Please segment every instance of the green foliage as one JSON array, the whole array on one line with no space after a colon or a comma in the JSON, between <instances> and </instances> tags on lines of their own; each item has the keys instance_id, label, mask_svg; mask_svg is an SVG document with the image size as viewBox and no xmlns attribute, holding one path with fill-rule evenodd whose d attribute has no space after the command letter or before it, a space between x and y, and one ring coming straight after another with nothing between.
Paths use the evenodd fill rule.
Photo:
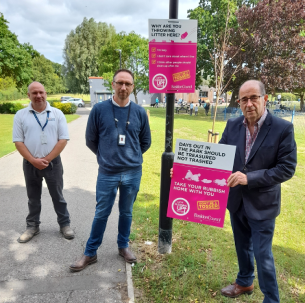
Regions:
<instances>
[{"instance_id":1,"label":"green foliage","mask_svg":"<svg viewBox=\"0 0 305 303\"><path fill-rule=\"evenodd\" d=\"M72 114L76 113L77 107L75 104L71 103L65 103L57 102L53 102L52 106L56 108L61 110L64 114Z\"/></svg>"},{"instance_id":2,"label":"green foliage","mask_svg":"<svg viewBox=\"0 0 305 303\"><path fill-rule=\"evenodd\" d=\"M10 88L14 88L15 86L15 84L12 78L10 77L3 77L5 78L0 78L0 90L6 90Z\"/></svg>"},{"instance_id":3,"label":"green foliage","mask_svg":"<svg viewBox=\"0 0 305 303\"><path fill-rule=\"evenodd\" d=\"M204 0L200 0L198 7L192 10L188 10L188 17L191 19L197 19L198 23L197 44L197 59L196 82L196 87L202 84L202 78L207 79L209 75L213 80L215 72L213 64L210 56L217 45L220 45L220 40L224 32L226 24L227 10L229 1L229 8L231 15L229 22L229 28L235 28L237 25L237 21L234 12L243 5L251 6L259 1L257 0L214 0L208 1Z\"/></svg>"},{"instance_id":4,"label":"green foliage","mask_svg":"<svg viewBox=\"0 0 305 303\"><path fill-rule=\"evenodd\" d=\"M83 22L68 34L66 38L63 55L65 60L64 65L64 72L66 79L66 84L70 92L75 93L89 93L88 77L98 75L98 57L100 49L115 33L115 29L110 23L110 25L100 22L95 22L93 18L90 19L84 18Z\"/></svg>"},{"instance_id":5,"label":"green foliage","mask_svg":"<svg viewBox=\"0 0 305 303\"><path fill-rule=\"evenodd\" d=\"M18 42L17 36L8 29L7 21L4 17L2 13L0 13L0 73L1 77L10 77L15 81L16 85L19 90L25 90L27 85L31 82L32 72L32 58L30 53L28 52L29 48L28 44L23 45Z\"/></svg>"},{"instance_id":6,"label":"green foliage","mask_svg":"<svg viewBox=\"0 0 305 303\"><path fill-rule=\"evenodd\" d=\"M16 114L17 111L24 108L24 106L23 105L19 103L3 102L4 103L0 103L0 114Z\"/></svg>"},{"instance_id":7,"label":"green foliage","mask_svg":"<svg viewBox=\"0 0 305 303\"><path fill-rule=\"evenodd\" d=\"M106 43L101 48L99 56L99 75L103 76L107 81L109 86L115 71L120 68L120 59L118 49L121 49L121 56L122 68L131 70L134 74L134 88L133 92L135 96L135 101L137 104L137 95L139 91L147 91L149 87L148 68L148 39L142 37L134 32L127 34L124 31L115 35Z\"/></svg>"},{"instance_id":8,"label":"green foliage","mask_svg":"<svg viewBox=\"0 0 305 303\"><path fill-rule=\"evenodd\" d=\"M0 101L11 101L23 98L25 98L28 96L22 91L18 91L15 87L11 87L9 88L4 90L0 90Z\"/></svg>"},{"instance_id":9,"label":"green foliage","mask_svg":"<svg viewBox=\"0 0 305 303\"><path fill-rule=\"evenodd\" d=\"M291 93L280 93L281 95L281 100L284 101L295 101L299 98L297 96Z\"/></svg>"},{"instance_id":10,"label":"green foliage","mask_svg":"<svg viewBox=\"0 0 305 303\"><path fill-rule=\"evenodd\" d=\"M37 81L43 84L47 93L52 94L66 92L67 89L64 84L63 78L61 74L61 65L53 62L47 59L42 55L37 55L33 60L33 76L32 80Z\"/></svg>"}]
</instances>

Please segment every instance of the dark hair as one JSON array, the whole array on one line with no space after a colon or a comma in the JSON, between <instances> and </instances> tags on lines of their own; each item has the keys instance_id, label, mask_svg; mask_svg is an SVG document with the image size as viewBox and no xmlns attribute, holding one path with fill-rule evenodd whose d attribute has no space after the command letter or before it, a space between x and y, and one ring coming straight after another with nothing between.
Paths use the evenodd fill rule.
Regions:
<instances>
[{"instance_id":1,"label":"dark hair","mask_svg":"<svg viewBox=\"0 0 305 303\"><path fill-rule=\"evenodd\" d=\"M246 81L239 87L239 92L241 88L245 83L246 83L250 81L253 81L257 83L259 87L261 95L263 96L266 95L266 91L265 86L261 81L255 79L251 79Z\"/></svg>"},{"instance_id":2,"label":"dark hair","mask_svg":"<svg viewBox=\"0 0 305 303\"><path fill-rule=\"evenodd\" d=\"M116 75L121 72L125 72L129 73L132 77L134 83L134 76L132 72L130 70L126 69L119 69L114 73L113 80L114 81Z\"/></svg>"}]
</instances>

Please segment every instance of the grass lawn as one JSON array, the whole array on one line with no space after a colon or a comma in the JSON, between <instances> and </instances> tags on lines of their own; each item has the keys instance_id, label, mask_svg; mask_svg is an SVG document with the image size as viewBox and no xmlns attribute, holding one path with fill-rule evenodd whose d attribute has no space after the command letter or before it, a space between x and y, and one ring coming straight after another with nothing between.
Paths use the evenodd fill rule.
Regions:
<instances>
[{"instance_id":1,"label":"grass lawn","mask_svg":"<svg viewBox=\"0 0 305 303\"><path fill-rule=\"evenodd\" d=\"M14 115L8 114L0 114L0 126L1 130L0 143L0 158L5 155L16 150L15 145L12 141L12 135L13 123ZM68 123L78 118L80 116L75 114L73 115L65 115Z\"/></svg>"},{"instance_id":2,"label":"grass lawn","mask_svg":"<svg viewBox=\"0 0 305 303\"><path fill-rule=\"evenodd\" d=\"M165 108L150 109L150 121L152 137L152 145L148 152L144 154L143 174L140 191L134 207L134 212L131 238L133 248L139 256L139 261L133 268L133 279L136 290L136 302L186 302L190 303L227 302L262 302L263 296L259 288L257 278L255 280L255 290L252 296L244 295L236 299L231 299L221 296L220 289L235 281L238 268L232 232L227 211L225 224L223 229L174 219L173 226L173 238L172 253L167 255L159 255L157 251L159 210L160 172L161 156L164 150L165 133ZM274 255L280 292L281 302L286 303L305 302L305 200L304 196L305 166L305 117L295 117L295 136L298 147L298 166L295 176L290 180L282 185L282 208L281 215L277 218L273 246ZM184 114L175 114L174 129L174 144L177 138L203 141L207 141L207 131L212 127L212 121L210 117L206 117L201 108L197 117ZM220 138L225 126L226 122L216 122L215 131L220 131ZM144 241L152 241L153 245L146 245Z\"/></svg>"}]
</instances>

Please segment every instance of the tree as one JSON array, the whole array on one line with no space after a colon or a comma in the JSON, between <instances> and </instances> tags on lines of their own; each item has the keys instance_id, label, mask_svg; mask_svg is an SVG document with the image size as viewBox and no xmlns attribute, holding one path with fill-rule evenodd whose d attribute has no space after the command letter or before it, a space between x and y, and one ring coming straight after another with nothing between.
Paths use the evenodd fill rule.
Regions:
<instances>
[{"instance_id":1,"label":"tree","mask_svg":"<svg viewBox=\"0 0 305 303\"><path fill-rule=\"evenodd\" d=\"M33 60L33 74L32 81L37 81L43 84L46 90L49 94L53 94L67 91L65 86L59 70L61 70L61 65L53 62L47 59L42 55L39 56L36 56Z\"/></svg>"},{"instance_id":2,"label":"tree","mask_svg":"<svg viewBox=\"0 0 305 303\"><path fill-rule=\"evenodd\" d=\"M221 45L224 32L225 32L228 9L229 6L230 19L229 17L227 28L233 28L237 26L237 21L234 12L243 5L251 6L258 2L258 0L213 0L209 1L205 0L200 0L198 7L193 10L188 10L188 17L191 19L198 19L197 48L197 57L196 80L196 87L202 84L202 78L207 79L209 76L213 82L215 75L215 66L211 60L210 54L214 52L215 45Z\"/></svg>"},{"instance_id":3,"label":"tree","mask_svg":"<svg viewBox=\"0 0 305 303\"><path fill-rule=\"evenodd\" d=\"M149 87L148 68L148 40L133 32L126 34L124 31L113 36L111 40L109 41L101 48L99 58L99 74L107 81L109 87L112 77L116 70L120 68L120 59L118 50L121 49L121 56L122 68L128 69L132 71L134 75L134 86L133 93L135 97L135 102L138 103L137 94L141 91L147 92Z\"/></svg>"},{"instance_id":4,"label":"tree","mask_svg":"<svg viewBox=\"0 0 305 303\"><path fill-rule=\"evenodd\" d=\"M302 64L305 63L304 43L305 39L301 34L304 30L305 12L305 5L303 0L285 1L287 0L262 0L254 7L249 8L245 7L240 8L236 14L238 22L238 27L234 33L234 39L231 40L231 45L228 51L228 56L238 48L241 40L247 38L249 42L238 56L232 60L231 65L227 68L233 68L237 64L241 64L243 68L236 76L237 79L231 88L236 92L239 85L244 81L252 78L261 80L266 86L267 92L274 94L277 90L286 91L292 91L304 86L302 75L304 68Z\"/></svg>"},{"instance_id":5,"label":"tree","mask_svg":"<svg viewBox=\"0 0 305 303\"><path fill-rule=\"evenodd\" d=\"M65 41L64 51L63 55L64 59L64 70L67 84L70 91L78 93L89 93L88 77L98 75L98 57L100 49L115 33L115 29L110 23L110 25L100 22L99 23L95 22L93 18L90 19L84 18L83 22L68 34Z\"/></svg>"},{"instance_id":6,"label":"tree","mask_svg":"<svg viewBox=\"0 0 305 303\"><path fill-rule=\"evenodd\" d=\"M32 72L32 59L31 55L28 51L30 47L28 43L23 45L18 42L17 36L8 29L8 21L4 17L2 13L0 13L0 71L1 77L11 77L14 81L17 87L20 91L25 90L27 85L31 82Z\"/></svg>"}]
</instances>

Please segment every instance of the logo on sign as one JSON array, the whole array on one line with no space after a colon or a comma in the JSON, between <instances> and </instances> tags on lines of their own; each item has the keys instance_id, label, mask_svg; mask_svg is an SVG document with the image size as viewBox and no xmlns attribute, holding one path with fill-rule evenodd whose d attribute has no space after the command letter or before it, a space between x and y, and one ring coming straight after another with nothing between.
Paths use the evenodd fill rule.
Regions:
<instances>
[{"instance_id":1,"label":"logo on sign","mask_svg":"<svg viewBox=\"0 0 305 303\"><path fill-rule=\"evenodd\" d=\"M219 200L210 200L208 201L197 201L197 209L200 210L218 210L220 209Z\"/></svg>"},{"instance_id":2,"label":"logo on sign","mask_svg":"<svg viewBox=\"0 0 305 303\"><path fill-rule=\"evenodd\" d=\"M167 79L165 75L161 74L157 74L153 77L152 82L152 83L155 89L160 90L164 89L167 85Z\"/></svg>"},{"instance_id":3,"label":"logo on sign","mask_svg":"<svg viewBox=\"0 0 305 303\"><path fill-rule=\"evenodd\" d=\"M175 214L179 216L183 216L187 214L189 212L190 208L189 202L185 199L181 198L176 198L172 203L172 209Z\"/></svg>"}]
</instances>

